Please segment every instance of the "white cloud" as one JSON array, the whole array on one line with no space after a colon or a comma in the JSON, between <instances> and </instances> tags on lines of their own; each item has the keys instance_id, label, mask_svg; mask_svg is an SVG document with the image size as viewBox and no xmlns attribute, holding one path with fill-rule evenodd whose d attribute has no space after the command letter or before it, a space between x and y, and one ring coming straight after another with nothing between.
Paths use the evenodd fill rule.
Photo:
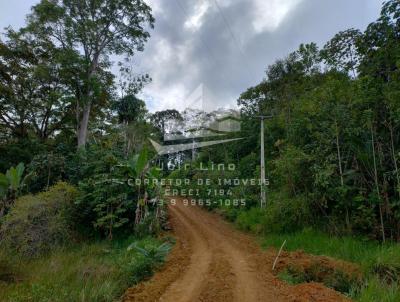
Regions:
<instances>
[{"instance_id":1,"label":"white cloud","mask_svg":"<svg viewBox=\"0 0 400 302\"><path fill-rule=\"evenodd\" d=\"M254 14L255 14L255 18L253 22L253 27L257 33L265 31L272 31L279 27L281 23L290 11L296 7L303 0L255 0L254 4L256 8Z\"/></svg>"},{"instance_id":2,"label":"white cloud","mask_svg":"<svg viewBox=\"0 0 400 302\"><path fill-rule=\"evenodd\" d=\"M148 109L152 112L169 109L176 109L181 110L185 109L183 106L185 102L183 101L185 96L186 89L184 85L180 83L175 84L167 87L161 84L161 82L153 81L152 83L146 86L141 94L141 96L146 102Z\"/></svg>"},{"instance_id":3,"label":"white cloud","mask_svg":"<svg viewBox=\"0 0 400 302\"><path fill-rule=\"evenodd\" d=\"M340 30L352 27L363 29L370 22L378 17L381 1L373 0L337 0L333 1L309 0L145 0L153 9L153 13L156 19L155 28L143 52L139 52L134 58L137 73L148 73L153 78L153 82L144 88L142 95L151 111L175 108L182 110L188 106L191 93L203 82L203 98L218 107L235 106L239 94L262 78L267 65L295 49L299 43L314 41L320 45L324 43ZM0 29L10 24L17 28L23 24L25 14L29 13L31 5L36 4L40 0L0 0ZM224 21L224 16L235 37L235 42ZM112 69L118 76L118 67ZM218 10L215 1L221 9L222 15Z\"/></svg>"},{"instance_id":4,"label":"white cloud","mask_svg":"<svg viewBox=\"0 0 400 302\"><path fill-rule=\"evenodd\" d=\"M197 30L202 26L204 19L204 17L207 11L210 7L210 3L204 0L199 3L196 4L194 10L194 14L187 20L186 20L184 24L185 28L193 30Z\"/></svg>"},{"instance_id":5,"label":"white cloud","mask_svg":"<svg viewBox=\"0 0 400 302\"><path fill-rule=\"evenodd\" d=\"M153 6L156 19L155 29L143 53L139 53L135 60L140 65L138 73L149 73L154 81L145 87L141 96L146 102L149 110L153 112L168 109L184 110L188 107L195 107L191 101L191 95L202 84L203 99L207 107L212 105L215 109L221 107L236 107L236 100L239 94L262 78L265 67L276 59L290 52L301 42L314 41L320 44L325 42L341 28L360 27L374 18L369 12L376 13L377 8L367 8L367 4L377 0L355 0L349 4L348 0L338 0L337 4L328 5L319 0L216 0L222 12L218 11L215 0L144 0ZM323 27L316 26L333 14L345 10L351 12L339 22L335 19L325 22ZM237 41L233 41L228 27L222 18L226 18ZM353 18L354 12L359 11L357 18ZM284 21L287 25L280 30ZM242 49L238 51L237 42Z\"/></svg>"},{"instance_id":6,"label":"white cloud","mask_svg":"<svg viewBox=\"0 0 400 302\"><path fill-rule=\"evenodd\" d=\"M145 0L146 4L148 4L152 9L153 14L157 14L163 11L162 10L161 4L159 0Z\"/></svg>"}]
</instances>

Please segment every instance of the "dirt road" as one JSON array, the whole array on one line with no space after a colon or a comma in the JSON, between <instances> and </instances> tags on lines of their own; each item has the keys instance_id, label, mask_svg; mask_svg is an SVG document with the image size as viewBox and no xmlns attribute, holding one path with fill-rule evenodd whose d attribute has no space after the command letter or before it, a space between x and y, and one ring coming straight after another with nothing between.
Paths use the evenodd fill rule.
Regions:
<instances>
[{"instance_id":1,"label":"dirt road","mask_svg":"<svg viewBox=\"0 0 400 302\"><path fill-rule=\"evenodd\" d=\"M237 231L228 223L222 220L218 215L210 213L193 206L185 206L181 201L177 204L169 206L172 224L177 241L176 246L169 256L162 270L156 274L152 279L128 290L124 298L124 302L141 301L183 302L202 301L236 301L240 302L265 301L277 302L286 301L302 301L306 302L315 301L349 301L338 293L319 284L313 283L295 286L291 286L277 279L272 272L272 264L276 256L276 251L262 252L252 237Z\"/></svg>"}]
</instances>

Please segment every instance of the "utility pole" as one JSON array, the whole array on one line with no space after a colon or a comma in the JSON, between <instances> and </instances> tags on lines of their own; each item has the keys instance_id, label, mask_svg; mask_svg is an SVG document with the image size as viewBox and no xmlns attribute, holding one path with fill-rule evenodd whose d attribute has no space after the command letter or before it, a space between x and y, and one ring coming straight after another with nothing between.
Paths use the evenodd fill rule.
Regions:
<instances>
[{"instance_id":1,"label":"utility pole","mask_svg":"<svg viewBox=\"0 0 400 302\"><path fill-rule=\"evenodd\" d=\"M260 168L261 176L261 182L260 186L261 192L261 208L265 208L266 206L266 191L265 184L266 186L265 179L266 181L265 168L265 152L264 131L264 120L272 118L272 116L257 116L261 121L261 140L260 138L261 150L260 154L261 160L261 164Z\"/></svg>"},{"instance_id":2,"label":"utility pole","mask_svg":"<svg viewBox=\"0 0 400 302\"><path fill-rule=\"evenodd\" d=\"M194 145L195 147L195 140L193 136L192 141L192 162L196 161L195 160L195 150Z\"/></svg>"},{"instance_id":3,"label":"utility pole","mask_svg":"<svg viewBox=\"0 0 400 302\"><path fill-rule=\"evenodd\" d=\"M264 136L264 118L261 118L261 208L265 208L266 206L266 201L265 182L265 155Z\"/></svg>"}]
</instances>

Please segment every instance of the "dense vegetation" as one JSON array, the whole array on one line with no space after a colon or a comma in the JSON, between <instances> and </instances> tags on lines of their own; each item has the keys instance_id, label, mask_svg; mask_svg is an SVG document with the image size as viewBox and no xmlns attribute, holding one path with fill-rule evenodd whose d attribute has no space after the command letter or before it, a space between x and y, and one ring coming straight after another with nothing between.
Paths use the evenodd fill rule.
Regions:
<instances>
[{"instance_id":1,"label":"dense vegetation","mask_svg":"<svg viewBox=\"0 0 400 302\"><path fill-rule=\"evenodd\" d=\"M54 250L49 256L31 260L15 257L8 262L0 261L0 300L9 302L30 301L40 302L49 301L63 302L68 301L114 301L123 295L127 288L152 275L154 270L160 265L160 259L164 258L167 251L160 250L161 242L153 238L149 238L138 240L134 238L127 238L122 240L95 242L86 242L70 246L66 249ZM139 248L152 253L150 256L138 250L128 249L133 240Z\"/></svg>"},{"instance_id":2,"label":"dense vegetation","mask_svg":"<svg viewBox=\"0 0 400 302\"><path fill-rule=\"evenodd\" d=\"M259 177L260 121L257 115L271 116L265 123L265 142L269 184L267 216L277 221L265 224L264 231L272 231L271 226L286 232L306 225L317 225L334 234L356 234L365 235L372 239L397 241L400 237L399 203L400 191L400 176L398 167L400 144L398 132L400 125L399 46L400 18L400 1L387 1L378 20L370 24L364 32L353 29L340 32L320 50L315 43L301 45L298 50L279 60L267 68L266 77L259 85L250 88L241 95L238 101L242 114L242 131L236 135L243 140L203 150L198 156L198 161L218 164L222 162L235 164L235 171L202 171L198 170L174 172L174 176L180 173L189 175L195 173L194 178L204 175L213 180L217 189L217 178L246 178ZM236 197L246 198L248 208L259 205L259 188L248 186L228 186Z\"/></svg>"},{"instance_id":3,"label":"dense vegetation","mask_svg":"<svg viewBox=\"0 0 400 302\"><path fill-rule=\"evenodd\" d=\"M354 293L362 301L398 301L398 280L394 282L379 278L386 274L377 275L378 267L388 274L398 275L400 263L394 255L399 252L394 243L379 247L381 243L400 241L400 179L398 166L400 157L400 1L392 0L384 3L379 19L369 25L365 31L351 29L338 33L320 50L315 43L300 45L299 49L269 66L266 71L266 77L257 85L244 92L238 100L242 115L242 131L235 136L243 139L239 141L206 149L200 152L193 169L174 171L170 178L210 179L210 186L197 185L195 180L190 187L196 190L195 197L211 208L215 208L242 229L266 235L266 242L279 248L286 238L293 249L305 248L310 253L330 255L362 264L365 268L366 280L362 289L358 288ZM265 120L265 138L268 186L266 210L260 208L260 193L258 186L220 184L219 179L247 179L260 177L260 115L271 117ZM211 169L212 164L233 163L237 167L234 171ZM325 233L308 232L306 237L301 230L310 228L317 229ZM198 169L200 161L208 163L208 170ZM246 206L236 200L246 200ZM222 190L222 195L212 193Z\"/></svg>"},{"instance_id":4,"label":"dense vegetation","mask_svg":"<svg viewBox=\"0 0 400 302\"><path fill-rule=\"evenodd\" d=\"M218 200L210 204L240 228L266 237L264 244L278 246L287 238L289 249L303 248L310 253L329 255L362 264L366 281L351 290L362 301L398 301L399 278L384 279L387 274L397 276L400 272L397 243L400 239L400 136L400 1L389 0L384 3L380 17L363 31L351 29L338 33L320 50L315 43L301 45L298 50L270 65L263 80L243 93L237 101L241 111L241 131L231 136L243 139L228 144L204 148L195 155L191 152L165 155L155 160L148 138L161 141L172 123L212 117L214 113L169 110L149 114L143 101L138 98L139 91L152 79L147 75L137 75L130 67L130 60L136 51L142 51L154 22L150 7L141 0L82 1L78 0L43 0L32 8L25 27L18 30L8 28L0 45L0 169L0 213L0 299L17 301L72 301L110 301L121 295L128 286L150 275L171 247L154 238L162 228L166 217L165 208L160 200L163 188L154 181L138 186L130 184L129 179L158 179L170 172L167 165L194 159L189 168L173 171L169 178L210 179L210 186L192 184L189 188L199 192L189 198ZM265 123L265 137L268 186L266 209L260 209L260 188L256 185L220 183L219 179L245 179L260 178L260 115L271 116ZM111 71L110 56L126 56L121 62L119 80ZM217 163L234 164L235 169L211 169ZM197 169L199 162L210 169ZM154 169L157 163L164 169Z\"/></svg>"},{"instance_id":5,"label":"dense vegetation","mask_svg":"<svg viewBox=\"0 0 400 302\"><path fill-rule=\"evenodd\" d=\"M72 1L43 0L33 7L24 27L20 29L7 28L0 42L0 155L0 213L0 301L112 301L120 297L128 287L151 275L153 271L163 260L171 245L155 238L159 235L166 217L165 207L160 200L160 187L154 185L136 186L128 179L155 178L159 173L150 164L153 153L148 152L147 135L159 136L161 129L151 123L145 103L136 96L145 84L151 80L149 76L136 74L131 69L130 60L135 53L143 50L154 22L150 7L142 0ZM120 56L120 75L112 74L110 56Z\"/></svg>"}]
</instances>

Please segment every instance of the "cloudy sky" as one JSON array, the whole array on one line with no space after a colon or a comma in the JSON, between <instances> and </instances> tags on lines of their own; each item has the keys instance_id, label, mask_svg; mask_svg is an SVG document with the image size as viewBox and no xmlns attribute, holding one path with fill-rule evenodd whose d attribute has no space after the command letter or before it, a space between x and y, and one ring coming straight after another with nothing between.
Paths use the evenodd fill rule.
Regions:
<instances>
[{"instance_id":1,"label":"cloudy sky","mask_svg":"<svg viewBox=\"0 0 400 302\"><path fill-rule=\"evenodd\" d=\"M151 111L173 108L182 110L189 106L193 99L203 94L205 101L217 107L234 107L238 96L249 87L255 85L263 78L266 67L277 59L296 49L300 43L316 42L320 47L337 32L353 27L363 29L379 15L381 0L219 0L145 0L152 6L156 20L155 28L144 52L135 57L134 65L138 73L149 73L153 80L143 91L143 97ZM0 0L0 28L10 25L16 28L23 25L25 16L38 0Z\"/></svg>"}]
</instances>

